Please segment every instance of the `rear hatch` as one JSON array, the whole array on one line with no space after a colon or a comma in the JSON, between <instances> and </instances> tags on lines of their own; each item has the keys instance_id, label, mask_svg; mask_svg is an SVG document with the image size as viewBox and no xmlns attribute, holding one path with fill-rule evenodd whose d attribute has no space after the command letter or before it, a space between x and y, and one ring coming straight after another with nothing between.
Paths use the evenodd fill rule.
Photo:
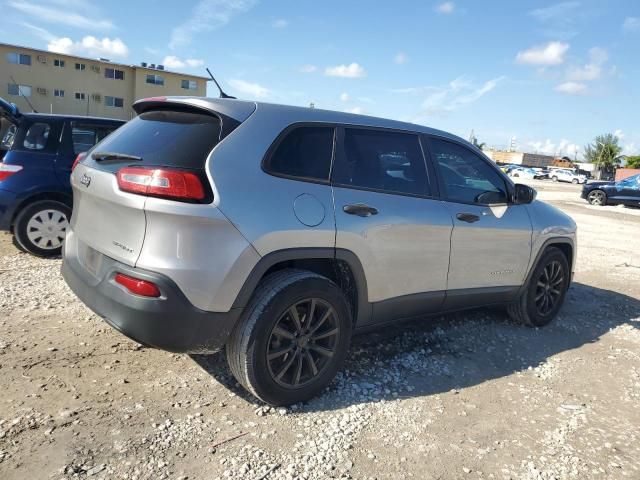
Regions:
<instances>
[{"instance_id":1,"label":"rear hatch","mask_svg":"<svg viewBox=\"0 0 640 480\"><path fill-rule=\"evenodd\" d=\"M156 180L154 172L169 172L169 178L158 178L158 188L167 187L174 179L173 174L200 181L203 188L202 195L193 195L194 184L188 181L182 183L183 191L171 193L173 200L208 204L212 199L211 188L205 173L205 165L208 155L220 140L223 118L210 112L168 105L142 112L142 113L96 145L74 169L72 175L72 183L74 191L74 211L71 224L79 243L79 254L85 257L85 265L92 271L91 259L97 258L96 251L134 267L140 254L145 237L146 222L144 209L147 196L158 196L169 199L157 191L151 191L151 186Z\"/></svg>"}]
</instances>

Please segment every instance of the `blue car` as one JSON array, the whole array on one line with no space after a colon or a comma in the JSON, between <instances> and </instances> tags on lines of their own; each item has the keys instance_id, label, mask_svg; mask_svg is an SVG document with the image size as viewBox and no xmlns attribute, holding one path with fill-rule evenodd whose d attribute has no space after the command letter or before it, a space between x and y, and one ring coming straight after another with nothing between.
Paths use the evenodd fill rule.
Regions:
<instances>
[{"instance_id":1,"label":"blue car","mask_svg":"<svg viewBox=\"0 0 640 480\"><path fill-rule=\"evenodd\" d=\"M36 255L46 257L60 255L73 203L69 177L76 158L126 122L120 120L77 116L31 113L21 113L16 106L0 98L0 229L14 234L14 243L23 250Z\"/></svg>"}]
</instances>

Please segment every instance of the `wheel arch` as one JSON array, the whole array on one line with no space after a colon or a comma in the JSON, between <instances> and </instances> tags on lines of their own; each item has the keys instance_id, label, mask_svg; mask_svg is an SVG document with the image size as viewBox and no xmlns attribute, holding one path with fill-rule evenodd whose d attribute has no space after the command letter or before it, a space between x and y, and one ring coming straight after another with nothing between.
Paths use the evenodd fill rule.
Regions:
<instances>
[{"instance_id":1,"label":"wheel arch","mask_svg":"<svg viewBox=\"0 0 640 480\"><path fill-rule=\"evenodd\" d=\"M59 201L72 209L73 205L73 198L71 195L60 192L50 191L42 192L32 194L25 198L21 199L13 212L10 223L11 229L13 229L15 224L16 219L20 212L30 205L38 201L48 200Z\"/></svg>"},{"instance_id":2,"label":"wheel arch","mask_svg":"<svg viewBox=\"0 0 640 480\"><path fill-rule=\"evenodd\" d=\"M573 276L573 269L575 257L575 243L571 238L565 237L554 237L546 240L539 249L534 260L531 264L525 280L520 289L519 294L525 290L529 283L536 267L542 257L549 248L557 248L564 254L567 259L568 264L571 271L571 281Z\"/></svg>"},{"instance_id":3,"label":"wheel arch","mask_svg":"<svg viewBox=\"0 0 640 480\"><path fill-rule=\"evenodd\" d=\"M324 248L292 248L273 252L261 258L252 270L240 291L234 303L232 308L243 308L247 305L260 281L273 272L287 268L296 268L311 271L331 279L340 287L346 297L351 309L354 326L365 322L371 314L371 306L368 301L366 279L362 265L356 255L352 252L344 249Z\"/></svg>"}]
</instances>

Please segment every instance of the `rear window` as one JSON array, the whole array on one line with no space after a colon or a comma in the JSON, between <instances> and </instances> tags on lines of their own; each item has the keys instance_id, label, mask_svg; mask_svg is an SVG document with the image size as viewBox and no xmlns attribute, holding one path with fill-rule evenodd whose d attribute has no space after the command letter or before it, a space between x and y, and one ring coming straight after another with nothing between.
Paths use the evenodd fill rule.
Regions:
<instances>
[{"instance_id":1,"label":"rear window","mask_svg":"<svg viewBox=\"0 0 640 480\"><path fill-rule=\"evenodd\" d=\"M92 167L114 172L128 164L138 166L166 166L187 169L202 169L210 152L219 141L221 124L216 116L191 111L155 110L141 114L114 132L92 149L92 154L106 152L141 157L140 161L108 160L97 162L91 158L85 162Z\"/></svg>"}]
</instances>

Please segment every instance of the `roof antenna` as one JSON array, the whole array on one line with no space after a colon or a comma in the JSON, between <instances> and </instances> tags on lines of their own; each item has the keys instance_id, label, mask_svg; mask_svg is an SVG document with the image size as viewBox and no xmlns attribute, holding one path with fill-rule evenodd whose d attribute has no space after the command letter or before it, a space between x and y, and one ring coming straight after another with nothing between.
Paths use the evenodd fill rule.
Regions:
<instances>
[{"instance_id":1,"label":"roof antenna","mask_svg":"<svg viewBox=\"0 0 640 480\"><path fill-rule=\"evenodd\" d=\"M231 96L227 94L223 91L221 87L214 77L209 68L206 68L206 70L213 81L217 87L220 93L219 98L232 99L236 99L236 97Z\"/></svg>"},{"instance_id":2,"label":"roof antenna","mask_svg":"<svg viewBox=\"0 0 640 480\"><path fill-rule=\"evenodd\" d=\"M33 106L27 96L25 96L20 85L16 82L13 76L10 76L11 81L18 87L18 90L19 96L22 96L28 104L31 109L33 113L38 113Z\"/></svg>"}]
</instances>

